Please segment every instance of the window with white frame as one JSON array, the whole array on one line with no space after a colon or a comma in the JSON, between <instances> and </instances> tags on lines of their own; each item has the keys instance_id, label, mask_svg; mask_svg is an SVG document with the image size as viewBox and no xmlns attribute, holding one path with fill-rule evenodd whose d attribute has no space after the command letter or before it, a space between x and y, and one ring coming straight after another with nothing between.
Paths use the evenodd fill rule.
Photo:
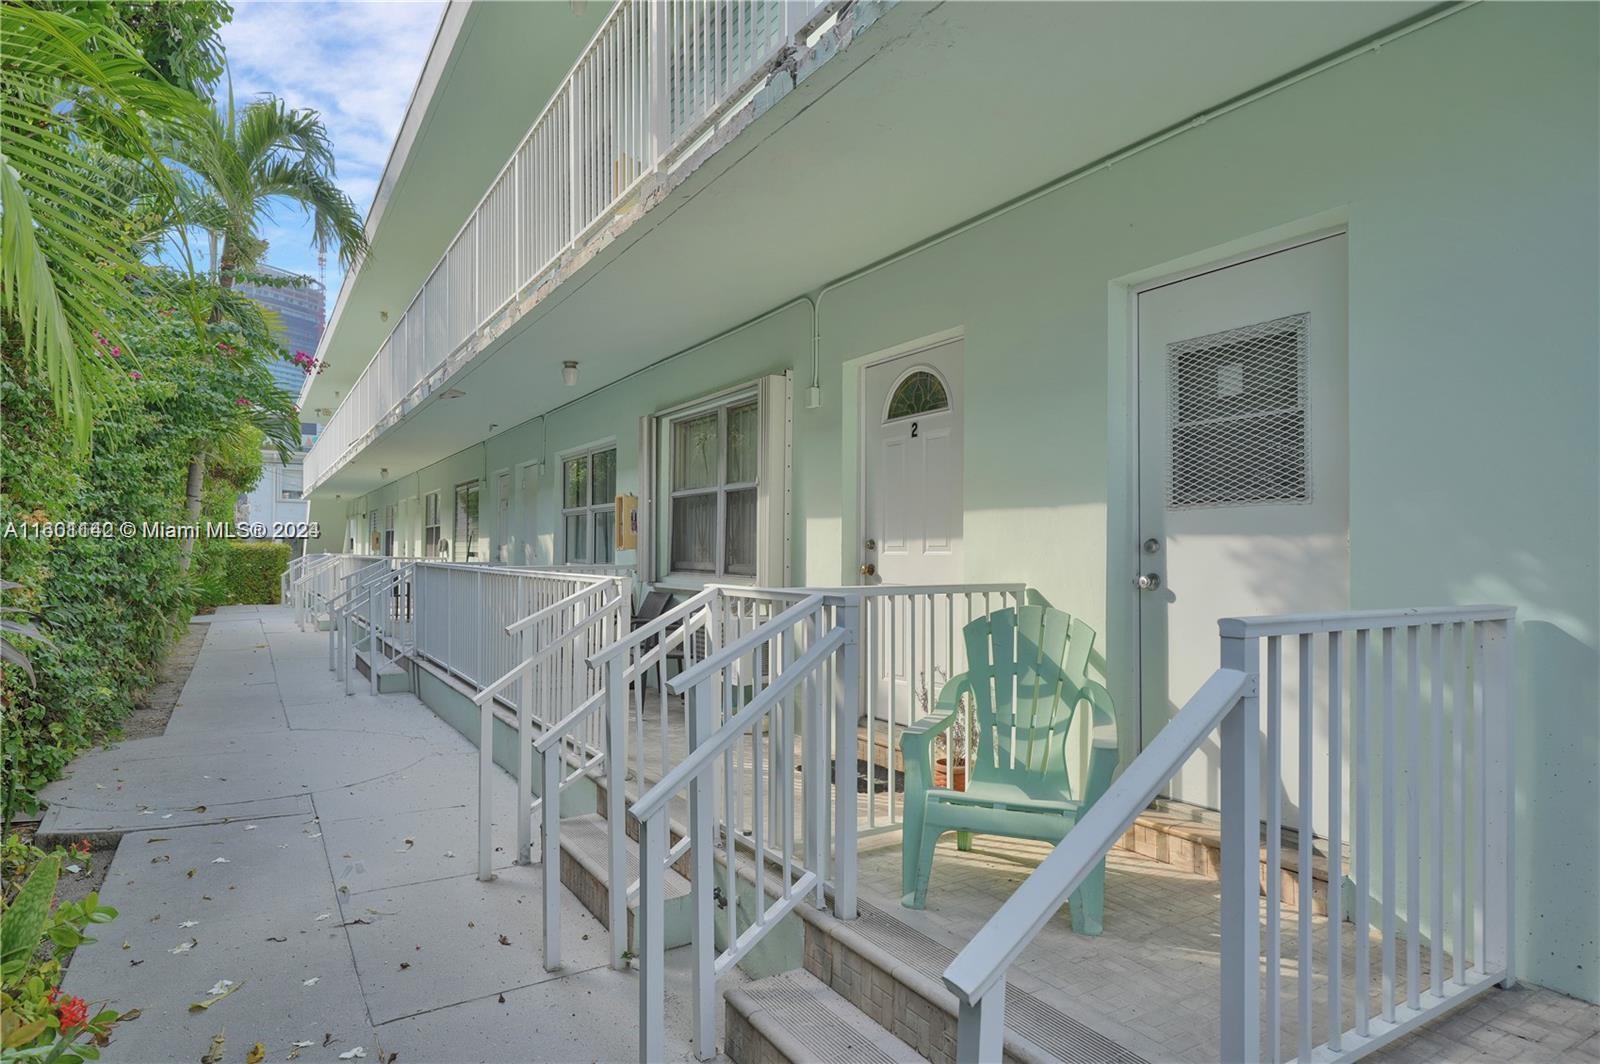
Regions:
<instances>
[{"instance_id":1,"label":"window with white frame","mask_svg":"<svg viewBox=\"0 0 1600 1064\"><path fill-rule=\"evenodd\" d=\"M423 532L423 557L431 559L439 557L442 532L439 509L440 497L438 491L427 493L424 499Z\"/></svg>"},{"instance_id":2,"label":"window with white frame","mask_svg":"<svg viewBox=\"0 0 1600 1064\"><path fill-rule=\"evenodd\" d=\"M381 515L379 510L373 509L368 513L367 532L368 543L371 553L376 554L380 553L382 545L380 526Z\"/></svg>"},{"instance_id":3,"label":"window with white frame","mask_svg":"<svg viewBox=\"0 0 1600 1064\"><path fill-rule=\"evenodd\" d=\"M701 409L670 420L666 435L669 503L669 567L671 572L713 576L756 576L758 545L758 500L762 446L760 408L757 396L745 394L709 409Z\"/></svg>"},{"instance_id":4,"label":"window with white frame","mask_svg":"<svg viewBox=\"0 0 1600 1064\"><path fill-rule=\"evenodd\" d=\"M458 485L455 490L455 506L453 559L458 562L484 561L484 544L480 542L480 528L481 482L474 481Z\"/></svg>"},{"instance_id":5,"label":"window with white frame","mask_svg":"<svg viewBox=\"0 0 1600 1064\"><path fill-rule=\"evenodd\" d=\"M562 476L562 556L564 562L609 564L614 561L614 499L616 492L616 450L614 446L567 456L563 461Z\"/></svg>"},{"instance_id":6,"label":"window with white frame","mask_svg":"<svg viewBox=\"0 0 1600 1064\"><path fill-rule=\"evenodd\" d=\"M384 511L383 538L383 555L387 557L393 557L395 553L396 521L396 509L395 505L388 505Z\"/></svg>"},{"instance_id":7,"label":"window with white frame","mask_svg":"<svg viewBox=\"0 0 1600 1064\"><path fill-rule=\"evenodd\" d=\"M303 483L303 465L297 461L280 468L278 478L280 499L297 501L301 498Z\"/></svg>"}]
</instances>

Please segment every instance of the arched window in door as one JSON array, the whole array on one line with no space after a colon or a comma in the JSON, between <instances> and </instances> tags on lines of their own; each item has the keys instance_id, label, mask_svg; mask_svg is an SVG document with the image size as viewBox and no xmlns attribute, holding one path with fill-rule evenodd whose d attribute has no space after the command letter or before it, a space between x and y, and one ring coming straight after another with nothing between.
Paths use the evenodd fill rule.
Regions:
<instances>
[{"instance_id":1,"label":"arched window in door","mask_svg":"<svg viewBox=\"0 0 1600 1064\"><path fill-rule=\"evenodd\" d=\"M908 372L894 388L889 401L885 421L890 421L948 409L950 405L947 388L938 374L929 369L917 368Z\"/></svg>"}]
</instances>

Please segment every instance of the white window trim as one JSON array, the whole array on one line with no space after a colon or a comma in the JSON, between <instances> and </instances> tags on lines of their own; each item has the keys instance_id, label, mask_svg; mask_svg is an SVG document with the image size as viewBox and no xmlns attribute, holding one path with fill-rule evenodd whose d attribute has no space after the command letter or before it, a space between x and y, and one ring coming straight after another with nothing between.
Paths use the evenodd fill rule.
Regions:
<instances>
[{"instance_id":1,"label":"white window trim","mask_svg":"<svg viewBox=\"0 0 1600 1064\"><path fill-rule=\"evenodd\" d=\"M436 490L423 495L422 519L422 531L421 552L424 557L434 560L438 553L438 545L443 539L440 518L440 491ZM431 556L429 553L428 533L430 529L436 530ZM432 500L434 524L428 524L428 510L429 500Z\"/></svg>"},{"instance_id":2,"label":"white window trim","mask_svg":"<svg viewBox=\"0 0 1600 1064\"><path fill-rule=\"evenodd\" d=\"M452 531L453 537L450 547L450 560L454 561L459 548L462 563L468 563L474 560L471 556L474 541L482 538L483 513L482 508L484 485L482 479L472 479L455 484L452 494ZM478 496L477 528L473 531L477 534L468 536L465 544L458 542L461 538L456 527L459 510L459 498L463 490L474 489Z\"/></svg>"},{"instance_id":3,"label":"white window trim","mask_svg":"<svg viewBox=\"0 0 1600 1064\"><path fill-rule=\"evenodd\" d=\"M745 387L661 417L665 428L666 477L665 548L669 579L726 582L755 583L757 574L733 574L727 571L727 500L729 492L754 490L758 497L758 510L762 484L760 474L766 455L766 413L758 387ZM677 569L672 553L672 526L673 504L678 498L716 495L715 550L716 568L711 571ZM674 490L671 484L675 427L680 422L701 417L713 412L718 416L718 435L716 483L708 487ZM751 403L756 403L757 433L756 480L733 483L727 481L727 426L729 409ZM753 552L759 554L759 537Z\"/></svg>"},{"instance_id":4,"label":"white window trim","mask_svg":"<svg viewBox=\"0 0 1600 1064\"><path fill-rule=\"evenodd\" d=\"M556 474L558 495L561 506L557 527L558 531L553 559L561 559L557 564L611 564L596 561L594 557L583 559L568 558L567 520L569 516L584 515L585 537L589 540L590 554L593 555L594 514L598 511L614 513L615 498L606 499L603 503L595 501L593 494L593 455L613 451L613 492L618 486L617 442L614 436L579 447L558 452ZM586 505L566 507L565 467L568 460L589 458L590 472L586 488L590 498Z\"/></svg>"}]
</instances>

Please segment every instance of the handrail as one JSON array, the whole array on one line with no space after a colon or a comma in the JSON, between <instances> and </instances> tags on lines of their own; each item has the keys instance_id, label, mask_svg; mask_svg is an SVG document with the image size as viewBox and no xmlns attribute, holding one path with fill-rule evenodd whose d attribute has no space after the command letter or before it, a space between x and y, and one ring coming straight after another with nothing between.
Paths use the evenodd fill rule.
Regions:
<instances>
[{"instance_id":1,"label":"handrail","mask_svg":"<svg viewBox=\"0 0 1600 1064\"><path fill-rule=\"evenodd\" d=\"M684 759L635 802L631 810L635 818L642 821L656 814L687 781L704 770L712 758L720 755L738 739L752 721L764 715L807 676L812 669L839 647L850 640L851 632L837 627L830 630L794 661L742 709L702 742Z\"/></svg>"},{"instance_id":2,"label":"handrail","mask_svg":"<svg viewBox=\"0 0 1600 1064\"><path fill-rule=\"evenodd\" d=\"M1290 614L1219 619L1219 632L1224 637L1250 638L1290 634L1298 635L1339 631L1404 627L1433 623L1463 623L1512 620L1516 614L1515 607L1495 604L1469 606L1420 607L1385 610Z\"/></svg>"},{"instance_id":3,"label":"handrail","mask_svg":"<svg viewBox=\"0 0 1600 1064\"><path fill-rule=\"evenodd\" d=\"M749 654L776 634L791 626L824 604L824 595L812 594L762 624L740 638L727 644L719 651L667 681L667 685L674 694L682 694L728 664Z\"/></svg>"},{"instance_id":4,"label":"handrail","mask_svg":"<svg viewBox=\"0 0 1600 1064\"><path fill-rule=\"evenodd\" d=\"M974 1005L1002 980L1008 968L1192 754L1247 691L1249 676L1238 669L1217 669L1044 860L1012 894L943 972L943 982L964 1004Z\"/></svg>"},{"instance_id":5,"label":"handrail","mask_svg":"<svg viewBox=\"0 0 1600 1064\"><path fill-rule=\"evenodd\" d=\"M591 666L597 667L646 640L662 632L665 628L691 614L695 607L706 605L718 595L719 588L711 586L664 612L658 617L590 656L587 660Z\"/></svg>"},{"instance_id":6,"label":"handrail","mask_svg":"<svg viewBox=\"0 0 1600 1064\"><path fill-rule=\"evenodd\" d=\"M580 629L572 627L524 658L505 675L483 686L483 690L472 696L472 705L479 706L493 698L510 682L570 642ZM505 627L509 636L529 625L579 602L587 595L595 594L595 587L585 587L579 592L575 592L557 603ZM601 602L590 616L596 616L614 609L623 599L619 591L617 596Z\"/></svg>"},{"instance_id":7,"label":"handrail","mask_svg":"<svg viewBox=\"0 0 1600 1064\"><path fill-rule=\"evenodd\" d=\"M566 608L576 604L585 597L592 594L605 583L616 578L603 578L530 615L505 626L504 631L509 635L545 620Z\"/></svg>"}]
</instances>

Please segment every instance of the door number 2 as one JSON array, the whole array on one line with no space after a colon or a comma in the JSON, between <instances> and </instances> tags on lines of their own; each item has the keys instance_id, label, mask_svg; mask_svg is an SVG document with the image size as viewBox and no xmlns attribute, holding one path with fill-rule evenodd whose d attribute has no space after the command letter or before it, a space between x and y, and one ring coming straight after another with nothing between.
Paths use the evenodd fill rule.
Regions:
<instances>
[{"instance_id":1,"label":"door number 2","mask_svg":"<svg viewBox=\"0 0 1600 1064\"><path fill-rule=\"evenodd\" d=\"M918 438L919 434L919 422L913 421L910 426L910 438Z\"/></svg>"}]
</instances>

